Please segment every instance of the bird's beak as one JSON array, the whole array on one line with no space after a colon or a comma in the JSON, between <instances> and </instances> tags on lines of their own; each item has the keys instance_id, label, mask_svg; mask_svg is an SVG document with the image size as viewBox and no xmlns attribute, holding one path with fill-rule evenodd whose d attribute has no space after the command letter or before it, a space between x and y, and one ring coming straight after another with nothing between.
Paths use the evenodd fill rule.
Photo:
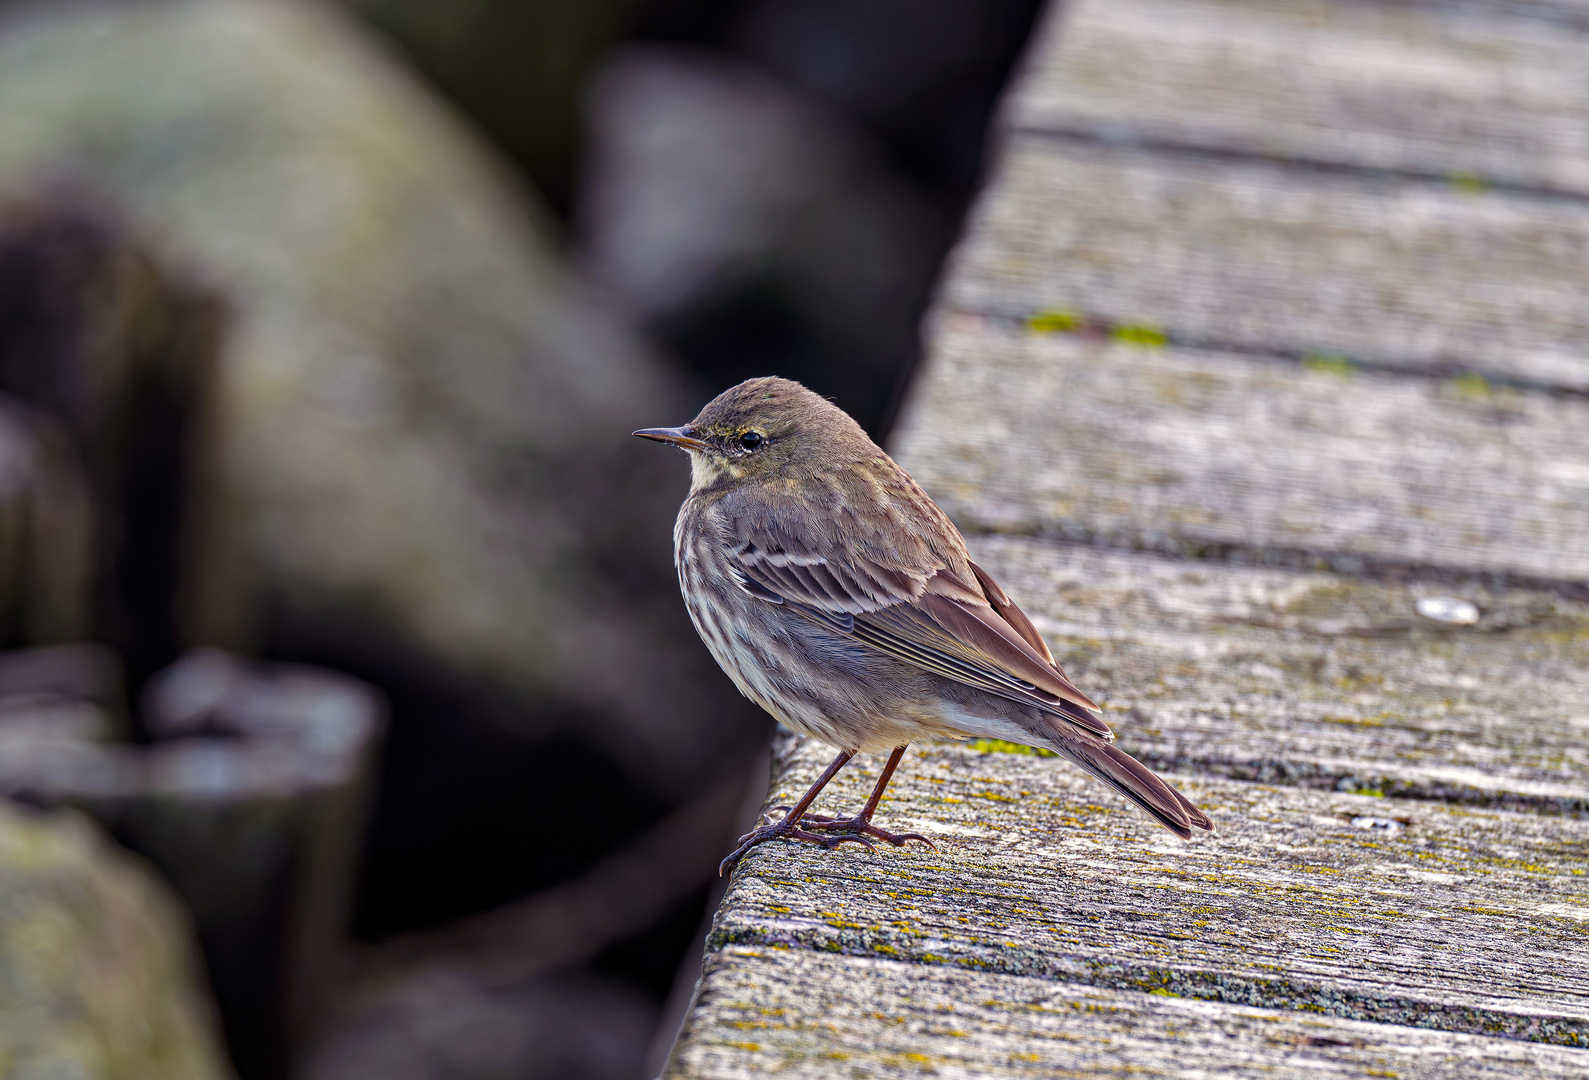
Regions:
<instances>
[{"instance_id":1,"label":"bird's beak","mask_svg":"<svg viewBox=\"0 0 1589 1080\"><path fill-rule=\"evenodd\" d=\"M674 444L689 450L707 450L707 443L695 437L686 426L675 428L655 428L636 430L632 435L652 440Z\"/></svg>"}]
</instances>

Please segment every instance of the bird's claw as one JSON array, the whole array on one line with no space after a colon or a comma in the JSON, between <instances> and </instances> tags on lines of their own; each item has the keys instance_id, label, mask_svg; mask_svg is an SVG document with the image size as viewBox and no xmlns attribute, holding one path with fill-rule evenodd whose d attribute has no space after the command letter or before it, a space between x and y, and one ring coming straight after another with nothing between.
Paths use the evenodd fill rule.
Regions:
<instances>
[{"instance_id":1,"label":"bird's claw","mask_svg":"<svg viewBox=\"0 0 1589 1080\"><path fill-rule=\"evenodd\" d=\"M865 836L857 832L842 832L835 835L825 835L802 828L805 817L793 822L787 815L777 822L767 821L767 815L763 815L764 824L739 838L738 846L719 865L719 877L726 875L742 857L754 847L769 840L784 839L813 843L830 851L846 841L863 845L870 851L875 851L875 845Z\"/></svg>"},{"instance_id":2,"label":"bird's claw","mask_svg":"<svg viewBox=\"0 0 1589 1080\"><path fill-rule=\"evenodd\" d=\"M774 823L769 814L763 814L758 827L739 837L738 846L719 865L719 876L725 876L750 849L769 840L780 839L810 842L830 851L845 842L858 843L875 852L874 838L902 848L908 841L919 841L936 852L936 844L920 833L892 833L871 824L869 820L860 817L838 818L806 814L792 822L789 817L790 807L776 806L771 811L785 810L785 817Z\"/></svg>"},{"instance_id":3,"label":"bird's claw","mask_svg":"<svg viewBox=\"0 0 1589 1080\"><path fill-rule=\"evenodd\" d=\"M936 852L936 845L927 837L918 833L892 833L871 824L869 820L858 817L840 818L806 815L802 822L803 827L812 831L828 831L847 836L860 835L875 837L897 847L902 847L909 841L919 841Z\"/></svg>"}]
</instances>

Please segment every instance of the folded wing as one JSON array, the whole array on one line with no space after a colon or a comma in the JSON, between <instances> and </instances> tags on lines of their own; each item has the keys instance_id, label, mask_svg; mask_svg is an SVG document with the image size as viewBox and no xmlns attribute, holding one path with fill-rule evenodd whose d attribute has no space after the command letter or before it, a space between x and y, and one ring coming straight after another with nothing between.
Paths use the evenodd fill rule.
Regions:
<instances>
[{"instance_id":1,"label":"folded wing","mask_svg":"<svg viewBox=\"0 0 1589 1080\"><path fill-rule=\"evenodd\" d=\"M889 536L886 545L854 532L839 538L814 535L797 514L786 517L764 512L735 514L729 565L743 589L767 601L785 604L801 615L924 670L1023 704L1034 705L1099 738L1112 739L1112 732L1095 714L1099 707L1070 682L1027 617L963 551L940 551L919 535Z\"/></svg>"},{"instance_id":2,"label":"folded wing","mask_svg":"<svg viewBox=\"0 0 1589 1080\"><path fill-rule=\"evenodd\" d=\"M1033 735L1145 809L1166 827L1187 838L1193 826L1212 830L1212 823L1197 807L1138 761L1111 745L1112 732L1095 714L1099 708L1070 682L1031 622L985 571L970 560L955 529L920 490L909 484L894 493L913 504L914 514L893 515L888 536L873 535L853 516L835 515L843 535L816 532L815 515L781 512L770 503L730 508L730 571L747 592L916 667L1018 703L1037 706L1045 721ZM942 526L933 531L905 524L919 520Z\"/></svg>"}]
</instances>

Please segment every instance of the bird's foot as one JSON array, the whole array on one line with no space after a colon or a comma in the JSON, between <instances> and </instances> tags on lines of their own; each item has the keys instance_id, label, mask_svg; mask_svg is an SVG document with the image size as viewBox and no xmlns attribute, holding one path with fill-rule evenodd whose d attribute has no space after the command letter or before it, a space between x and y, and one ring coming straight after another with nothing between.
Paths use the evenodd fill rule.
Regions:
<instances>
[{"instance_id":1,"label":"bird's foot","mask_svg":"<svg viewBox=\"0 0 1589 1080\"><path fill-rule=\"evenodd\" d=\"M764 816L763 823L739 839L739 846L721 862L718 875L723 876L731 870L743 856L756 846L771 840L792 840L813 843L824 848L833 849L845 842L859 843L872 850L875 846L861 834L843 833L831 836L808 830L802 827L810 818L805 816L793 822L787 814L784 818L776 822L769 822Z\"/></svg>"},{"instance_id":2,"label":"bird's foot","mask_svg":"<svg viewBox=\"0 0 1589 1080\"><path fill-rule=\"evenodd\" d=\"M870 820L859 815L848 817L831 817L808 814L802 818L801 825L806 831L831 833L842 837L874 837L900 848L908 841L918 841L937 851L936 846L930 839L919 833L893 833L871 824ZM773 809L786 809L781 806Z\"/></svg>"}]
</instances>

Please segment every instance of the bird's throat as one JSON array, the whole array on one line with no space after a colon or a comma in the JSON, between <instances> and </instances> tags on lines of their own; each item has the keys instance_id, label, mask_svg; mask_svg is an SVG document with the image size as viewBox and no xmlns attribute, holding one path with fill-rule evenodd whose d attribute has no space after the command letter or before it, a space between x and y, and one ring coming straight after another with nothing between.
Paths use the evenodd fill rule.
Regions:
<instances>
[{"instance_id":1,"label":"bird's throat","mask_svg":"<svg viewBox=\"0 0 1589 1080\"><path fill-rule=\"evenodd\" d=\"M744 469L732 461L697 451L691 450L689 454L691 466L691 493L698 492L740 479L744 474Z\"/></svg>"}]
</instances>

